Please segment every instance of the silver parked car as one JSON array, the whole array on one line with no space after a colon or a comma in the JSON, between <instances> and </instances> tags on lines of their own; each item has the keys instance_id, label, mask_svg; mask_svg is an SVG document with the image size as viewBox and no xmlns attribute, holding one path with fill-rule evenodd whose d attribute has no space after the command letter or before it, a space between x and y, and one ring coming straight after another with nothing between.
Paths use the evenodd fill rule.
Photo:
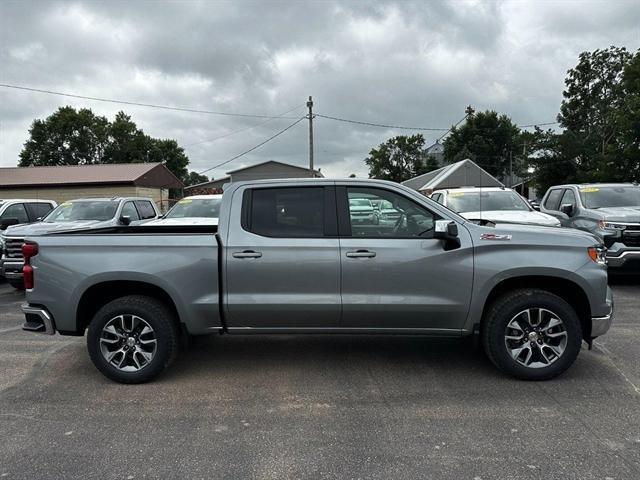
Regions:
<instances>
[{"instance_id":1,"label":"silver parked car","mask_svg":"<svg viewBox=\"0 0 640 480\"><path fill-rule=\"evenodd\" d=\"M626 271L632 273L640 273L640 186L633 184L603 184L570 184L551 187L545 195L541 204L541 211L558 218L562 225L590 232L602 238L607 248L606 258L609 267L618 271Z\"/></svg>"}]
</instances>

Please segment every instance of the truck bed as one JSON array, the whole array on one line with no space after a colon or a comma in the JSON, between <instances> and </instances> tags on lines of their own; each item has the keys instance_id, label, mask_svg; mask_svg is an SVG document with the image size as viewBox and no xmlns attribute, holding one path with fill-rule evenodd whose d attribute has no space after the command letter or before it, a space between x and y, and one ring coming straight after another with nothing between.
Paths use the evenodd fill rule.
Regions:
<instances>
[{"instance_id":1,"label":"truck bed","mask_svg":"<svg viewBox=\"0 0 640 480\"><path fill-rule=\"evenodd\" d=\"M181 319L190 319L185 328L192 334L206 334L222 329L222 324L219 306L219 273L218 264L219 247L216 226L147 226L141 225L61 232L24 239L39 244L39 254L31 261L35 272L34 296L40 304L45 304L55 321L57 329L62 332L81 335L91 318L91 292L96 289L112 288L115 294L126 294L128 289L133 290L143 284L165 291Z\"/></svg>"}]
</instances>

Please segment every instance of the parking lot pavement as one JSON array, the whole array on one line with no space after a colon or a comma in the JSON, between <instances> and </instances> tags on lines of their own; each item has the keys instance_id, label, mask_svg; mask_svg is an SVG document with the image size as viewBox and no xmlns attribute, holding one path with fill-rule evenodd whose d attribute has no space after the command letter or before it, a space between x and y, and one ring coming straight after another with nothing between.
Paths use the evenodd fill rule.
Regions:
<instances>
[{"instance_id":1,"label":"parking lot pavement","mask_svg":"<svg viewBox=\"0 0 640 480\"><path fill-rule=\"evenodd\" d=\"M309 478L454 479L640 479L640 327L637 316L640 305L640 282L625 280L615 283L616 318L612 330L589 352L585 347L574 366L558 379L540 383L516 381L500 374L466 341L403 337L293 336L220 337L204 338L182 353L172 368L158 380L147 385L127 386L109 382L91 366L82 338L35 335L20 331L22 294L0 284L0 479L256 478L261 479Z\"/></svg>"}]
</instances>

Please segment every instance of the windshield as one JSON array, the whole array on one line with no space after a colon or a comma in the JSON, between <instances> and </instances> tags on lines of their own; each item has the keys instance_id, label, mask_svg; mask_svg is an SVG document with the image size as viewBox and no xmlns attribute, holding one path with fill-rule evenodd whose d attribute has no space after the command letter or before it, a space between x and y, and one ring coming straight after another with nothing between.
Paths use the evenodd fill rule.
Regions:
<instances>
[{"instance_id":1,"label":"windshield","mask_svg":"<svg viewBox=\"0 0 640 480\"><path fill-rule=\"evenodd\" d=\"M185 198L176 203L172 209L165 215L165 218L179 218L196 217L217 218L219 217L221 198L202 199L193 199Z\"/></svg>"},{"instance_id":2,"label":"windshield","mask_svg":"<svg viewBox=\"0 0 640 480\"><path fill-rule=\"evenodd\" d=\"M467 212L490 211L530 211L530 208L522 197L513 191L507 190L503 191L467 192L449 192L447 199L448 208L458 213Z\"/></svg>"},{"instance_id":3,"label":"windshield","mask_svg":"<svg viewBox=\"0 0 640 480\"><path fill-rule=\"evenodd\" d=\"M640 206L640 187L634 186L621 186L617 187L586 187L580 188L580 195L583 205L587 208L594 209L612 207L619 207Z\"/></svg>"},{"instance_id":4,"label":"windshield","mask_svg":"<svg viewBox=\"0 0 640 480\"><path fill-rule=\"evenodd\" d=\"M349 199L349 205L352 207L372 207L371 201L370 201L366 199Z\"/></svg>"},{"instance_id":5,"label":"windshield","mask_svg":"<svg viewBox=\"0 0 640 480\"><path fill-rule=\"evenodd\" d=\"M66 202L60 205L49 214L43 221L48 223L61 222L67 222L85 220L105 221L112 219L115 215L119 201L114 201L106 200L104 201L78 201Z\"/></svg>"}]
</instances>

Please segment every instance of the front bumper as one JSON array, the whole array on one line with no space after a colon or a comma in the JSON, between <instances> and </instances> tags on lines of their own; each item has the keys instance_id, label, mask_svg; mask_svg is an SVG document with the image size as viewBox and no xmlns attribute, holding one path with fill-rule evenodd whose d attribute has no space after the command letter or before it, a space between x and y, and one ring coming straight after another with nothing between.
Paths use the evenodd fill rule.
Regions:
<instances>
[{"instance_id":1,"label":"front bumper","mask_svg":"<svg viewBox=\"0 0 640 480\"><path fill-rule=\"evenodd\" d=\"M608 251L606 256L608 268L621 268L626 266L630 266L635 262L640 267L640 250L624 250L615 252ZM640 272L640 268L638 267L638 272Z\"/></svg>"},{"instance_id":2,"label":"front bumper","mask_svg":"<svg viewBox=\"0 0 640 480\"><path fill-rule=\"evenodd\" d=\"M43 307L25 304L20 308L25 315L25 321L22 326L22 330L52 335L56 333L55 321L49 312Z\"/></svg>"},{"instance_id":3,"label":"front bumper","mask_svg":"<svg viewBox=\"0 0 640 480\"><path fill-rule=\"evenodd\" d=\"M592 317L591 322L591 337L594 338L602 335L606 333L609 329L611 325L613 317L614 304L613 295L611 288L607 287L607 291L606 302L609 308L609 312L607 315L598 317Z\"/></svg>"}]
</instances>

